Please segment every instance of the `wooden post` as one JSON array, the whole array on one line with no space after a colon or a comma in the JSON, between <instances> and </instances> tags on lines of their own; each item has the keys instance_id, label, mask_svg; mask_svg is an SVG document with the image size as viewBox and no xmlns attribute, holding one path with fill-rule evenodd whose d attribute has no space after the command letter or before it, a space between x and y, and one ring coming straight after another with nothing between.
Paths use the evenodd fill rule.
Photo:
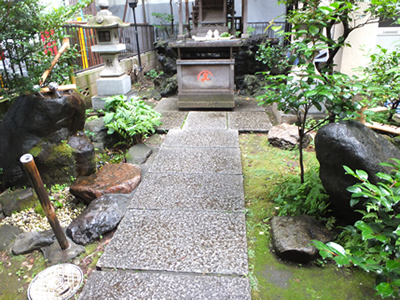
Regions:
<instances>
[{"instance_id":1,"label":"wooden post","mask_svg":"<svg viewBox=\"0 0 400 300\"><path fill-rule=\"evenodd\" d=\"M20 161L24 166L28 174L32 184L38 197L42 207L51 226L59 244L62 250L66 250L70 247L69 243L64 233L56 216L54 208L50 201L46 190L43 184L42 180L38 171L32 155L30 154L26 154L20 157Z\"/></svg>"}]
</instances>

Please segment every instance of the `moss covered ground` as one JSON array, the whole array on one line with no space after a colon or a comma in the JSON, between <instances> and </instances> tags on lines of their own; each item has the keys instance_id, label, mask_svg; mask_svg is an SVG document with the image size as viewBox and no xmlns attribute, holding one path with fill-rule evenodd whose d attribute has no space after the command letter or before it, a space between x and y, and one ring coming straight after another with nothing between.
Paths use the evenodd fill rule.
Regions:
<instances>
[{"instance_id":1,"label":"moss covered ground","mask_svg":"<svg viewBox=\"0 0 400 300\"><path fill-rule=\"evenodd\" d=\"M270 226L270 220L275 214L274 200L269 198L269 194L274 187L280 184L285 174L298 174L298 151L282 150L269 145L267 134L242 134L240 138L240 143L244 180L245 197L247 212L246 220L247 224L248 246L250 274L250 280L252 287L252 299L272 299L297 299L380 299L374 296L375 292L372 288L375 279L372 275L356 269L339 268L334 264L316 265L318 264L302 265L282 261L271 251L269 234ZM305 163L306 169L318 164L313 147L311 146L305 150Z\"/></svg>"}]
</instances>

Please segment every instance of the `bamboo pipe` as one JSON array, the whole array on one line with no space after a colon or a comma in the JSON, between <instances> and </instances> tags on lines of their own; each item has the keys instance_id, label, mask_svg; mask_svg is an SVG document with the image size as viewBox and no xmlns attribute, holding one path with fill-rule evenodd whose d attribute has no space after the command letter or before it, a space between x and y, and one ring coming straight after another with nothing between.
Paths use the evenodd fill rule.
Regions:
<instances>
[{"instance_id":1,"label":"bamboo pipe","mask_svg":"<svg viewBox=\"0 0 400 300\"><path fill-rule=\"evenodd\" d=\"M58 50L58 52L54 58L49 69L46 70L41 77L40 85L42 85L46 80L51 71L54 67L63 53L70 47L69 38L64 38L62 47Z\"/></svg>"},{"instance_id":2,"label":"bamboo pipe","mask_svg":"<svg viewBox=\"0 0 400 300\"><path fill-rule=\"evenodd\" d=\"M24 154L20 159L20 161L23 165L28 174L32 184L38 197L42 207L51 226L59 244L62 250L66 250L70 247L69 243L64 233L56 216L54 208L50 201L46 190L43 184L42 180L38 171L32 155L30 154Z\"/></svg>"},{"instance_id":3,"label":"bamboo pipe","mask_svg":"<svg viewBox=\"0 0 400 300\"><path fill-rule=\"evenodd\" d=\"M59 86L57 90L60 91L70 90L77 89L77 88L76 84L71 84L69 85L63 85ZM41 87L40 92L43 93L53 92L47 87L43 88L42 89Z\"/></svg>"}]
</instances>

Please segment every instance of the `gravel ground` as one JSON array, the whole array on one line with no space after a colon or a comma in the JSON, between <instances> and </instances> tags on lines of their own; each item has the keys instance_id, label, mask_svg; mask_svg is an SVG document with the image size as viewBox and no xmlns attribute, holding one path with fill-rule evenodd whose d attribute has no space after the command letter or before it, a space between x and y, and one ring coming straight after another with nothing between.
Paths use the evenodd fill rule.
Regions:
<instances>
[{"instance_id":1,"label":"gravel ground","mask_svg":"<svg viewBox=\"0 0 400 300\"><path fill-rule=\"evenodd\" d=\"M79 216L86 206L81 203L69 192L69 188L67 187L59 190L49 193L49 197L55 207L57 217L62 227L66 227L70 224L72 220ZM0 221L0 225L11 225L19 227L25 232L32 231L43 231L51 228L49 222L45 216L35 212L35 208L31 208L31 209L16 213L9 217L7 217Z\"/></svg>"}]
</instances>

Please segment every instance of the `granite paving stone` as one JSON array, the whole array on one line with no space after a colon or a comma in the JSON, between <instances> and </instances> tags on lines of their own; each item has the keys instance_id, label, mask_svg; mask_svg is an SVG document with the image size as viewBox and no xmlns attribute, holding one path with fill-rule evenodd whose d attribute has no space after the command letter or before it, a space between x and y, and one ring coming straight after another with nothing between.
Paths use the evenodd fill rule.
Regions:
<instances>
[{"instance_id":1,"label":"granite paving stone","mask_svg":"<svg viewBox=\"0 0 400 300\"><path fill-rule=\"evenodd\" d=\"M163 144L164 146L171 147L235 147L239 147L239 136L237 130L217 129L202 129L179 130L175 129L169 131Z\"/></svg>"},{"instance_id":2,"label":"granite paving stone","mask_svg":"<svg viewBox=\"0 0 400 300\"><path fill-rule=\"evenodd\" d=\"M183 129L227 129L227 121L226 112L196 112L190 111L183 127Z\"/></svg>"},{"instance_id":3,"label":"granite paving stone","mask_svg":"<svg viewBox=\"0 0 400 300\"><path fill-rule=\"evenodd\" d=\"M163 133L171 129L177 129L181 128L188 114L188 112L180 112L176 111L178 112L162 112L162 120L161 118L162 125L158 126L157 128L157 132L159 133Z\"/></svg>"},{"instance_id":4,"label":"granite paving stone","mask_svg":"<svg viewBox=\"0 0 400 300\"><path fill-rule=\"evenodd\" d=\"M186 299L232 300L250 300L250 287L248 278L236 276L199 276L165 273L131 272L111 271L107 272L103 271L94 271L91 275L81 294L79 299L85 300L98 299L152 299L156 300L160 299L188 300Z\"/></svg>"},{"instance_id":5,"label":"granite paving stone","mask_svg":"<svg viewBox=\"0 0 400 300\"><path fill-rule=\"evenodd\" d=\"M155 111L160 112L177 111L179 110L178 103L178 98L170 97L172 98L164 98L159 101L155 108Z\"/></svg>"},{"instance_id":6,"label":"granite paving stone","mask_svg":"<svg viewBox=\"0 0 400 300\"><path fill-rule=\"evenodd\" d=\"M258 105L259 102L253 98L235 98L235 106L234 111L237 112L247 111L250 112L265 112L265 107L261 105Z\"/></svg>"},{"instance_id":7,"label":"granite paving stone","mask_svg":"<svg viewBox=\"0 0 400 300\"><path fill-rule=\"evenodd\" d=\"M272 124L268 116L265 112L228 112L228 125L229 129L239 130L239 132L255 132L268 133L269 129L272 128Z\"/></svg>"},{"instance_id":8,"label":"granite paving stone","mask_svg":"<svg viewBox=\"0 0 400 300\"><path fill-rule=\"evenodd\" d=\"M148 173L136 191L128 208L145 209L178 209L236 211L244 211L244 196L242 175L204 174L184 174L178 173L174 174L166 173Z\"/></svg>"},{"instance_id":9,"label":"granite paving stone","mask_svg":"<svg viewBox=\"0 0 400 300\"><path fill-rule=\"evenodd\" d=\"M161 147L154 161L150 167L148 172L171 172L194 173L210 173L233 174L242 174L240 154L239 148L188 148L166 147Z\"/></svg>"},{"instance_id":10,"label":"granite paving stone","mask_svg":"<svg viewBox=\"0 0 400 300\"><path fill-rule=\"evenodd\" d=\"M248 271L248 265L245 216L243 213L234 213L164 210L129 210L97 264L100 269L144 270L214 274L247 275Z\"/></svg>"}]
</instances>

